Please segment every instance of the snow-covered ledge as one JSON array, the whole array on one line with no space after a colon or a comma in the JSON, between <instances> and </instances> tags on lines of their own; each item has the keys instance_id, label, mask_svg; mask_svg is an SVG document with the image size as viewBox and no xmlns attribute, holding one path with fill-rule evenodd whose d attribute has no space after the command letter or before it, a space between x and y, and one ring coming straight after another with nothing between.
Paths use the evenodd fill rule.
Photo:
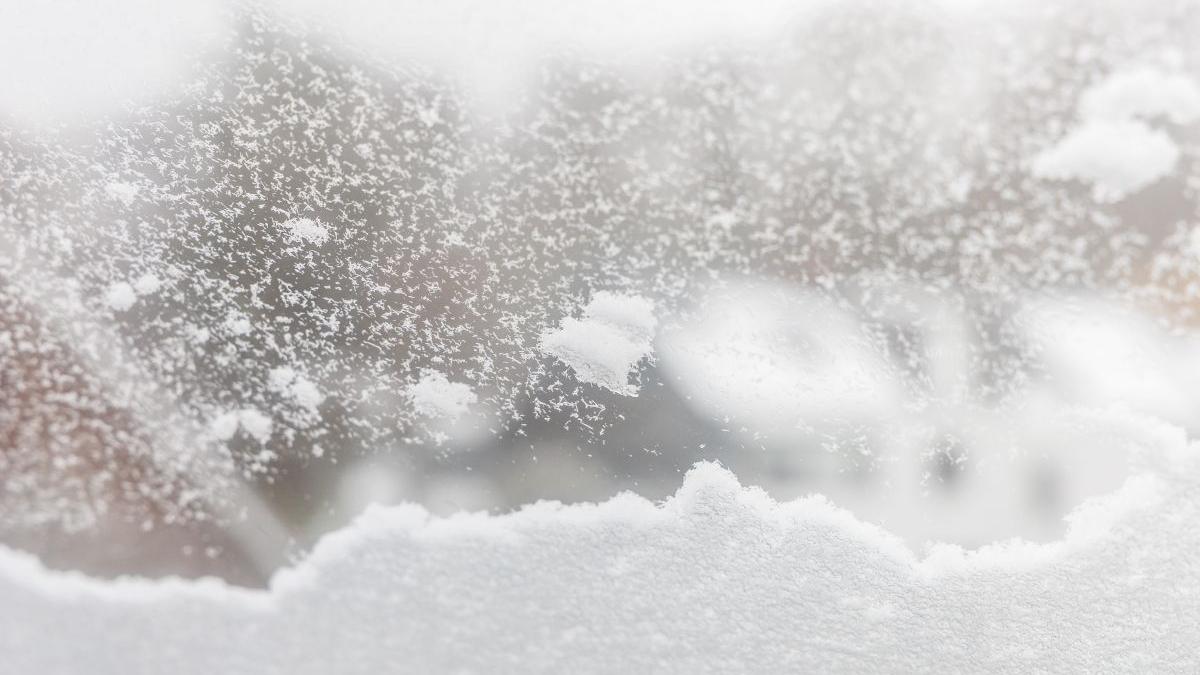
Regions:
<instances>
[{"instance_id":1,"label":"snow-covered ledge","mask_svg":"<svg viewBox=\"0 0 1200 675\"><path fill-rule=\"evenodd\" d=\"M123 579L111 582L46 570L30 556L0 548L0 648L6 673L53 673L705 672L952 671L1006 670L1139 671L1193 670L1200 665L1200 569L1191 553L1200 550L1199 446L1188 446L1182 432L1148 424L1163 453L1141 461L1122 489L1076 508L1065 539L1051 544L999 543L973 552L937 545L918 558L898 539L817 497L779 504L716 464L697 464L674 497L659 505L628 493L601 504L538 503L508 515L464 514L439 520L415 505L371 509L345 530L326 536L304 562L276 574L268 591L245 590L214 581Z\"/></svg>"}]
</instances>

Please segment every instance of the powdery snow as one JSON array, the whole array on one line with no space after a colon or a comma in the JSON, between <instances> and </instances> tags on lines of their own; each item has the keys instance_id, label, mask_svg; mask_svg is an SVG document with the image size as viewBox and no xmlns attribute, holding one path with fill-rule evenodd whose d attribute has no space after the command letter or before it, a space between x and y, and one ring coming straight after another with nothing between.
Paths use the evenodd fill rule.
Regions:
<instances>
[{"instance_id":1,"label":"powdery snow","mask_svg":"<svg viewBox=\"0 0 1200 675\"><path fill-rule=\"evenodd\" d=\"M1040 178L1059 180L1077 179L1092 184L1096 201L1113 202L1137 192L1171 173L1175 167L1180 155L1179 148L1165 132L1154 129L1139 121L1117 121L1097 120L1084 123L1053 146L1037 156L1033 164L1034 175Z\"/></svg>"},{"instance_id":2,"label":"powdery snow","mask_svg":"<svg viewBox=\"0 0 1200 675\"><path fill-rule=\"evenodd\" d=\"M444 374L436 371L427 371L420 380L409 388L409 396L416 412L424 417L454 419L467 412L470 406L477 401L477 397L469 385L456 382L450 382Z\"/></svg>"},{"instance_id":3,"label":"powdery snow","mask_svg":"<svg viewBox=\"0 0 1200 675\"><path fill-rule=\"evenodd\" d=\"M627 493L599 505L542 502L503 517L469 512L440 520L415 505L371 508L350 527L325 537L306 560L275 575L267 591L244 590L213 581L119 579L109 582L44 569L34 558L0 547L0 649L11 672L338 673L423 672L810 672L1119 671L1194 671L1200 664L1195 648L1200 572L1181 552L1200 548L1196 492L1197 447L1188 447L1181 432L1157 437L1164 456L1144 464L1115 494L1085 503L1072 514L1066 539L1042 546L1013 540L971 552L939 545L918 559L895 538L816 497L779 504L713 463L696 466L673 498L660 505Z\"/></svg>"},{"instance_id":4,"label":"powdery snow","mask_svg":"<svg viewBox=\"0 0 1200 675\"><path fill-rule=\"evenodd\" d=\"M629 383L629 377L642 359L650 356L656 322L653 303L643 297L598 291L584 310L583 319L570 317L564 318L557 329L544 334L541 339L541 347L543 351L554 356L570 367L580 381L592 383L623 395L637 396L638 386Z\"/></svg>"}]
</instances>

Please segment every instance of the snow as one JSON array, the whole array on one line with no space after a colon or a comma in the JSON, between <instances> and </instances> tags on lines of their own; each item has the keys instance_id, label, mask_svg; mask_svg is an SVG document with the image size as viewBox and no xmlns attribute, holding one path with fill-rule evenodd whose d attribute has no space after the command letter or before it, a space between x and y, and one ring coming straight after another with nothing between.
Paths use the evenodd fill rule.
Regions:
<instances>
[{"instance_id":1,"label":"snow","mask_svg":"<svg viewBox=\"0 0 1200 675\"><path fill-rule=\"evenodd\" d=\"M284 222L283 227L286 231L286 238L290 241L302 243L314 246L320 246L327 242L330 236L328 227L310 218L293 218Z\"/></svg>"},{"instance_id":2,"label":"snow","mask_svg":"<svg viewBox=\"0 0 1200 675\"><path fill-rule=\"evenodd\" d=\"M437 371L427 371L408 391L412 404L417 413L425 417L453 419L465 414L477 400L477 396L467 384L449 381L445 374Z\"/></svg>"},{"instance_id":3,"label":"snow","mask_svg":"<svg viewBox=\"0 0 1200 675\"><path fill-rule=\"evenodd\" d=\"M289 366L281 366L271 370L268 374L269 384L271 389L289 398L297 405L314 415L325 398L315 383Z\"/></svg>"},{"instance_id":4,"label":"snow","mask_svg":"<svg viewBox=\"0 0 1200 675\"><path fill-rule=\"evenodd\" d=\"M597 292L584 309L582 318L565 317L557 329L544 333L541 339L541 347L544 352L554 356L570 367L578 379L626 396L637 396L639 386L629 383L629 377L637 367L638 363L652 354L652 343L656 322L653 303L642 296Z\"/></svg>"},{"instance_id":5,"label":"snow","mask_svg":"<svg viewBox=\"0 0 1200 675\"><path fill-rule=\"evenodd\" d=\"M729 416L762 432L789 433L804 423L813 424L828 419L877 417L894 406L899 392L878 356L870 349L856 320L825 298L770 284L748 285L737 284L702 299L700 312L689 322L665 336L662 360L664 366L685 388L691 402L707 414Z\"/></svg>"},{"instance_id":6,"label":"snow","mask_svg":"<svg viewBox=\"0 0 1200 675\"><path fill-rule=\"evenodd\" d=\"M1181 73L1170 73L1148 66L1143 66L1115 72L1083 93L1079 105L1081 117L1086 120L1122 121L1137 118L1148 120L1162 118L1180 125L1188 124L1200 118L1200 88L1195 81Z\"/></svg>"},{"instance_id":7,"label":"snow","mask_svg":"<svg viewBox=\"0 0 1200 675\"><path fill-rule=\"evenodd\" d=\"M135 185L129 183L119 182L110 182L105 187L105 194L125 206L131 205L139 192L139 188Z\"/></svg>"},{"instance_id":8,"label":"snow","mask_svg":"<svg viewBox=\"0 0 1200 675\"><path fill-rule=\"evenodd\" d=\"M161 289L163 282L159 277L152 273L147 272L138 277L133 286L133 290L140 296L152 295Z\"/></svg>"},{"instance_id":9,"label":"snow","mask_svg":"<svg viewBox=\"0 0 1200 675\"><path fill-rule=\"evenodd\" d=\"M1054 145L1037 156L1033 164L1033 174L1039 178L1058 180L1078 179L1093 184L1093 198L1101 202L1118 201L1169 175L1177 164L1180 152L1173 140L1163 131L1151 128L1143 122L1127 120L1114 121L1098 120L1083 123Z\"/></svg>"},{"instance_id":10,"label":"snow","mask_svg":"<svg viewBox=\"0 0 1200 675\"><path fill-rule=\"evenodd\" d=\"M30 556L0 547L0 650L12 672L339 673L418 672L705 672L1020 671L1191 671L1200 666L1195 650L1200 571L1179 553L1200 547L1195 473L1200 451L1178 433L1155 437L1159 450L1118 491L1077 507L1064 540L1039 545L1016 540L969 551L941 544L918 557L884 531L863 523L818 496L779 504L713 463L692 468L674 497L659 505L627 493L600 504L537 503L510 514L463 513L438 519L414 504L372 508L349 527L325 537L305 560L274 575L269 590L246 590L210 580L96 580L74 573L48 571Z\"/></svg>"},{"instance_id":11,"label":"snow","mask_svg":"<svg viewBox=\"0 0 1200 675\"><path fill-rule=\"evenodd\" d=\"M1190 44L1196 20L1183 6L943 9L767 1L751 12L728 0L694 3L226 3L233 26L172 93L150 74L179 60L180 30L157 30L144 0L42 13L40 32L0 20L0 541L32 542L52 565L102 565L111 543L131 569L197 570L166 545L182 529L199 526L234 541L199 569L235 579L270 569L368 500L424 503L374 511L328 538L265 592L171 580L113 582L51 572L16 554L0 553L0 671L1193 670L1198 502L1184 432L1141 423L1136 412L1199 430L1196 248L1168 230L1195 227L1194 65L1130 66L1129 56ZM28 134L8 118L41 84L29 59L71 63L95 51L77 78L48 78L47 94L86 84L78 93L127 98L130 106L63 133ZM599 504L432 518L467 505L494 511L547 495L598 498L630 486L649 497L676 489L678 470L719 457L779 499L820 491L821 497L778 504L704 463L661 505L627 495ZM1145 314L1030 305L1059 289L1125 295ZM68 549L45 543L66 514L156 529L125 539L88 529ZM1042 542L1060 537L1059 515L1085 498L1065 539L1050 544L998 543L970 552L926 539L977 545L1019 533ZM523 87L498 109L479 110L468 76ZM61 32L80 32L79 48L65 52ZM101 46L138 57L115 65ZM309 14L317 29L279 18Z\"/></svg>"},{"instance_id":12,"label":"snow","mask_svg":"<svg viewBox=\"0 0 1200 675\"><path fill-rule=\"evenodd\" d=\"M0 2L0 62L9 65L0 70L0 113L33 127L85 120L94 115L119 111L131 101L145 103L177 86L177 79L195 68L204 52L212 48L228 28L228 17L221 9L222 3L205 0L190 0L167 12L154 0L115 0L103 6L71 0L49 0L24 7Z\"/></svg>"},{"instance_id":13,"label":"snow","mask_svg":"<svg viewBox=\"0 0 1200 675\"><path fill-rule=\"evenodd\" d=\"M255 408L248 408L240 411L238 417L239 425L250 435L261 443L267 443L271 437L273 425L271 418Z\"/></svg>"},{"instance_id":14,"label":"snow","mask_svg":"<svg viewBox=\"0 0 1200 675\"><path fill-rule=\"evenodd\" d=\"M1167 132L1150 127L1150 123L1161 119L1180 125L1188 124L1200 117L1200 86L1183 74L1165 72L1146 65L1115 72L1082 93L1078 107L1082 122L1056 144L1035 157L1032 173L1039 178L1058 180L1078 179L1093 184L1093 197L1100 202L1118 201L1171 174L1182 153Z\"/></svg>"},{"instance_id":15,"label":"snow","mask_svg":"<svg viewBox=\"0 0 1200 675\"><path fill-rule=\"evenodd\" d=\"M232 310L227 313L224 324L225 329L232 335L237 336L247 335L254 328L248 316L237 310Z\"/></svg>"},{"instance_id":16,"label":"snow","mask_svg":"<svg viewBox=\"0 0 1200 675\"><path fill-rule=\"evenodd\" d=\"M108 307L113 310L119 312L123 312L131 309L137 300L137 294L133 286L126 282L122 281L111 284L105 293L105 301Z\"/></svg>"},{"instance_id":17,"label":"snow","mask_svg":"<svg viewBox=\"0 0 1200 675\"><path fill-rule=\"evenodd\" d=\"M261 444L267 443L271 439L274 424L271 418L256 408L246 408L238 410L225 412L214 418L209 425L211 435L218 440L225 441L232 440L239 428Z\"/></svg>"}]
</instances>

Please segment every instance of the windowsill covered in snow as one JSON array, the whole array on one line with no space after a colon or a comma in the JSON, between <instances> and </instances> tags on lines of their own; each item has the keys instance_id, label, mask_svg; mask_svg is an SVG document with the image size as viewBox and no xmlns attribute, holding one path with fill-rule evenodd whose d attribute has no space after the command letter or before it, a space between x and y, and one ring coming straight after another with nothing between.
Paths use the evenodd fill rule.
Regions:
<instances>
[{"instance_id":1,"label":"windowsill covered in snow","mask_svg":"<svg viewBox=\"0 0 1200 675\"><path fill-rule=\"evenodd\" d=\"M538 503L508 515L464 514L438 519L414 505L370 509L351 526L324 538L307 559L274 575L268 591L245 590L213 580L94 580L78 574L46 571L31 556L0 550L0 649L15 672L57 672L89 662L96 672L228 672L253 662L272 672L358 672L491 669L611 671L613 667L711 671L734 665L759 669L865 669L885 658L891 669L1025 668L1050 662L1075 669L1164 669L1193 656L1195 628L1186 618L1200 588L1200 574L1175 552L1200 546L1195 476L1200 454L1177 429L1128 417L1115 423L1139 429L1156 451L1138 459L1139 468L1117 492L1082 504L1070 514L1067 537L1055 543L1000 542L974 551L938 544L919 557L891 534L860 521L819 496L779 504L715 464L697 464L674 497L659 505L627 493L601 504ZM1096 647L1121 644L1117 654Z\"/></svg>"}]
</instances>

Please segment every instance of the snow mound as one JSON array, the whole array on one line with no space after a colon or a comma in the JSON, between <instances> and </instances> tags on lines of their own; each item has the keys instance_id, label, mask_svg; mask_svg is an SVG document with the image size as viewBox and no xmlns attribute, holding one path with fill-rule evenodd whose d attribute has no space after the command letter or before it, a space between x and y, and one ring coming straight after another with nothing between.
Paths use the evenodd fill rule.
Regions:
<instances>
[{"instance_id":1,"label":"snow mound","mask_svg":"<svg viewBox=\"0 0 1200 675\"><path fill-rule=\"evenodd\" d=\"M541 341L541 349L571 367L578 379L626 396L637 396L638 386L629 383L629 377L641 360L651 355L653 334L657 323L652 302L640 296L598 292L584 309L583 319L564 318L557 329L543 334Z\"/></svg>"},{"instance_id":2,"label":"snow mound","mask_svg":"<svg viewBox=\"0 0 1200 675\"><path fill-rule=\"evenodd\" d=\"M895 538L816 497L778 504L759 489L742 487L731 473L714 464L697 464L674 497L659 505L627 493L600 504L563 505L544 501L502 517L468 512L440 520L416 505L371 508L350 527L323 539L305 562L276 574L268 591L246 590L211 581L121 579L109 582L48 570L27 555L0 548L0 648L11 672L102 673L159 672L198 673L552 672L866 671L886 664L893 671L1026 670L1168 670L1200 666L1194 647L1200 572L1177 552L1200 546L1195 475L1196 453L1179 434L1162 436L1166 460L1131 477L1120 491L1077 508L1065 539L1052 544L1001 543L972 552L941 545L919 560Z\"/></svg>"}]
</instances>

